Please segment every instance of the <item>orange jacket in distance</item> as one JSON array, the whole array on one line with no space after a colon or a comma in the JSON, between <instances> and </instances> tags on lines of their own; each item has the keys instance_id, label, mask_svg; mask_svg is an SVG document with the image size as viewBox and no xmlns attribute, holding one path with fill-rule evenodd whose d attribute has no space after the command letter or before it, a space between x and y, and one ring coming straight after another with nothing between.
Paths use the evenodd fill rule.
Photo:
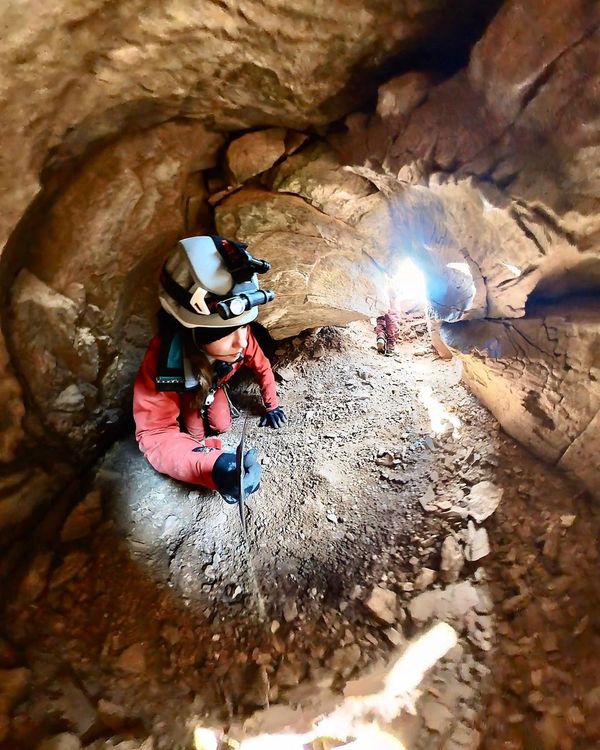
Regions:
<instances>
[{"instance_id":1,"label":"orange jacket in distance","mask_svg":"<svg viewBox=\"0 0 600 750\"><path fill-rule=\"evenodd\" d=\"M204 421L198 409L192 406L194 392L181 393L166 391L158 391L155 384L161 340L159 336L154 336L150 343L134 384L133 413L136 426L136 439L140 448L151 465L158 471L180 481L216 489L212 476L213 465L223 451L211 447L211 437L206 440ZM243 359L235 363L230 371L216 385L221 386L230 379L242 365L248 366L253 372L259 385L265 408L270 411L278 406L275 382L271 365L258 344L250 328L248 328L248 342L243 354ZM204 451L193 451L202 446Z\"/></svg>"}]
</instances>

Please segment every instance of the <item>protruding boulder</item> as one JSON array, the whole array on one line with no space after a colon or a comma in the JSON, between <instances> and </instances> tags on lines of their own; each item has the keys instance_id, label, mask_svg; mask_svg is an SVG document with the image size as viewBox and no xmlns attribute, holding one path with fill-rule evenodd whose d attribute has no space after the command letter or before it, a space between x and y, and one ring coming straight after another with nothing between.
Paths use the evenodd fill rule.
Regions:
<instances>
[{"instance_id":1,"label":"protruding boulder","mask_svg":"<svg viewBox=\"0 0 600 750\"><path fill-rule=\"evenodd\" d=\"M246 134L234 140L229 144L226 155L228 167L236 182L240 184L270 168L285 152L285 138L286 132L284 128L271 128Z\"/></svg>"},{"instance_id":2,"label":"protruding boulder","mask_svg":"<svg viewBox=\"0 0 600 750\"><path fill-rule=\"evenodd\" d=\"M387 306L387 279L384 271L372 259L367 239L351 227L320 212L298 197L249 189L244 189L223 202L216 210L217 229L221 235L237 238L249 243L254 254L270 261L273 269L260 280L264 287L274 289L278 296L277 303L261 309L260 320L277 339L297 334L303 330L324 325L340 325L358 319L371 317Z\"/></svg>"}]
</instances>

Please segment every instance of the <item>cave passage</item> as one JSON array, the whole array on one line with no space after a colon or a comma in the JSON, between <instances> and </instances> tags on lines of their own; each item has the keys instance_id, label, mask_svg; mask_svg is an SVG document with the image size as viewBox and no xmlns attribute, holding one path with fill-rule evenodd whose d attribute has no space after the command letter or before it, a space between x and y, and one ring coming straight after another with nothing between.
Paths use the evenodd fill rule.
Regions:
<instances>
[{"instance_id":1,"label":"cave passage","mask_svg":"<svg viewBox=\"0 0 600 750\"><path fill-rule=\"evenodd\" d=\"M582 626L595 586L597 516L566 480L518 447L460 383L460 361L440 359L432 346L422 303L400 320L400 341L392 357L377 353L372 324L359 322L344 329L328 328L281 343L274 356L280 391L291 421L283 431L261 431L253 417L247 440L259 448L264 474L262 489L248 500L248 547L244 543L236 510L214 493L188 487L156 473L143 458L132 437L116 442L97 466L87 495L64 525L59 546L38 553L8 607L7 634L19 653L27 653L29 693L16 707L13 723L20 746L30 747L42 736L73 731L93 748L111 733L122 740L151 735L157 748L246 737L241 747L268 749L285 730L289 747L318 744L334 724L339 747L411 746L444 730L476 739L485 703L493 696L495 712L485 723L488 738L518 737L523 726L504 723L504 717L520 710L521 697L509 687L528 670L556 670L555 681L575 673L592 686L595 671L588 657L596 635ZM383 676L375 677L356 693L365 696L361 710L348 708L340 691L352 678L370 668L388 673L402 652L397 672L403 679L382 693ZM242 413L257 414L258 389L244 379L231 392ZM454 625L437 644L417 649L423 625L440 617ZM565 658L555 643L574 628L580 630L578 651ZM553 624L541 641L531 636L531 624L552 612ZM416 717L407 712L407 694L421 685ZM538 686L539 701L558 700L552 683ZM301 706L292 719L278 717L277 706ZM241 426L238 419L226 440L235 445ZM419 658L405 650L413 635ZM560 562L563 574L557 579L552 571ZM240 721L255 712L245 730ZM568 610L559 604L568 595Z\"/></svg>"},{"instance_id":2,"label":"cave passage","mask_svg":"<svg viewBox=\"0 0 600 750\"><path fill-rule=\"evenodd\" d=\"M596 750L600 745L599 505L600 387L599 56L600 4L583 0L347 0L327 3L269 0L127 3L23 0L1 6L0 194L0 750ZM156 325L157 283L165 259L180 239L209 234L240 241L272 265L260 283L277 294L252 329L271 360L288 423L281 431L260 428L260 391L249 377L237 376L230 393L240 415L222 441L233 451L248 417L247 445L258 449L263 484L247 501L247 538L237 509L213 492L160 475L142 456L133 433L131 388Z\"/></svg>"}]
</instances>

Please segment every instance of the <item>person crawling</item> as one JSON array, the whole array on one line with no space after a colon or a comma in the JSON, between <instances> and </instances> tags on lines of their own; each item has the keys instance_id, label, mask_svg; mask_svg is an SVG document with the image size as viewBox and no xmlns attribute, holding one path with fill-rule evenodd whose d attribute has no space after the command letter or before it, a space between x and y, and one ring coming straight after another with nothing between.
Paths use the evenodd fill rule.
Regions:
<instances>
[{"instance_id":1,"label":"person crawling","mask_svg":"<svg viewBox=\"0 0 600 750\"><path fill-rule=\"evenodd\" d=\"M223 451L218 434L228 432L232 423L231 407L225 385L243 365L251 370L260 388L264 409L260 425L279 429L288 419L279 404L273 372L269 362L248 325L257 317L259 305L271 302L275 295L271 290L260 290L257 275L270 269L268 262L253 258L246 245L215 236L198 236L181 240L164 264L160 275L158 333L150 342L134 384L133 410L136 440L145 457L156 470L177 480L219 491L223 496L240 499L235 453ZM245 453L243 487L247 495L259 489L261 472L257 451L253 449Z\"/></svg>"}]
</instances>

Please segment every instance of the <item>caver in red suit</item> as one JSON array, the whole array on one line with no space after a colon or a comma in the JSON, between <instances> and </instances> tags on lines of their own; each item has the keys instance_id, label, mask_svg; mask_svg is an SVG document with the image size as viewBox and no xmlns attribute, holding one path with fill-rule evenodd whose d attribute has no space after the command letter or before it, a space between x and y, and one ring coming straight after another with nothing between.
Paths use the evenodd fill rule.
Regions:
<instances>
[{"instance_id":1,"label":"caver in red suit","mask_svg":"<svg viewBox=\"0 0 600 750\"><path fill-rule=\"evenodd\" d=\"M161 344L161 336L156 336L151 340L135 382L133 410L136 427L136 438L141 449L152 466L158 471L181 481L217 489L212 476L213 465L221 454L220 441L207 435L227 432L231 426L231 413L229 401L223 385L245 364L253 373L259 385L265 409L269 411L278 407L275 382L270 364L248 326L247 331L247 344L240 359L229 368L219 368L227 371L219 378L216 374L209 405L203 410L193 405L194 392L159 391L156 382Z\"/></svg>"},{"instance_id":2,"label":"caver in red suit","mask_svg":"<svg viewBox=\"0 0 600 750\"><path fill-rule=\"evenodd\" d=\"M225 497L235 497L238 492L235 454L222 451L220 440L212 435L227 431L231 425L231 411L224 385L244 364L251 369L260 387L265 413L259 424L278 428L287 420L278 402L272 368L248 325L257 315L257 306L273 299L273 293L259 289L256 277L256 264L269 264L252 258L243 244L230 242L220 237L194 237L181 241L162 269L159 297L163 309L159 315L159 334L151 340L135 382L133 410L139 447L154 469L178 480L219 490ZM245 489L249 494L258 488L261 473L255 450L245 455Z\"/></svg>"}]
</instances>

